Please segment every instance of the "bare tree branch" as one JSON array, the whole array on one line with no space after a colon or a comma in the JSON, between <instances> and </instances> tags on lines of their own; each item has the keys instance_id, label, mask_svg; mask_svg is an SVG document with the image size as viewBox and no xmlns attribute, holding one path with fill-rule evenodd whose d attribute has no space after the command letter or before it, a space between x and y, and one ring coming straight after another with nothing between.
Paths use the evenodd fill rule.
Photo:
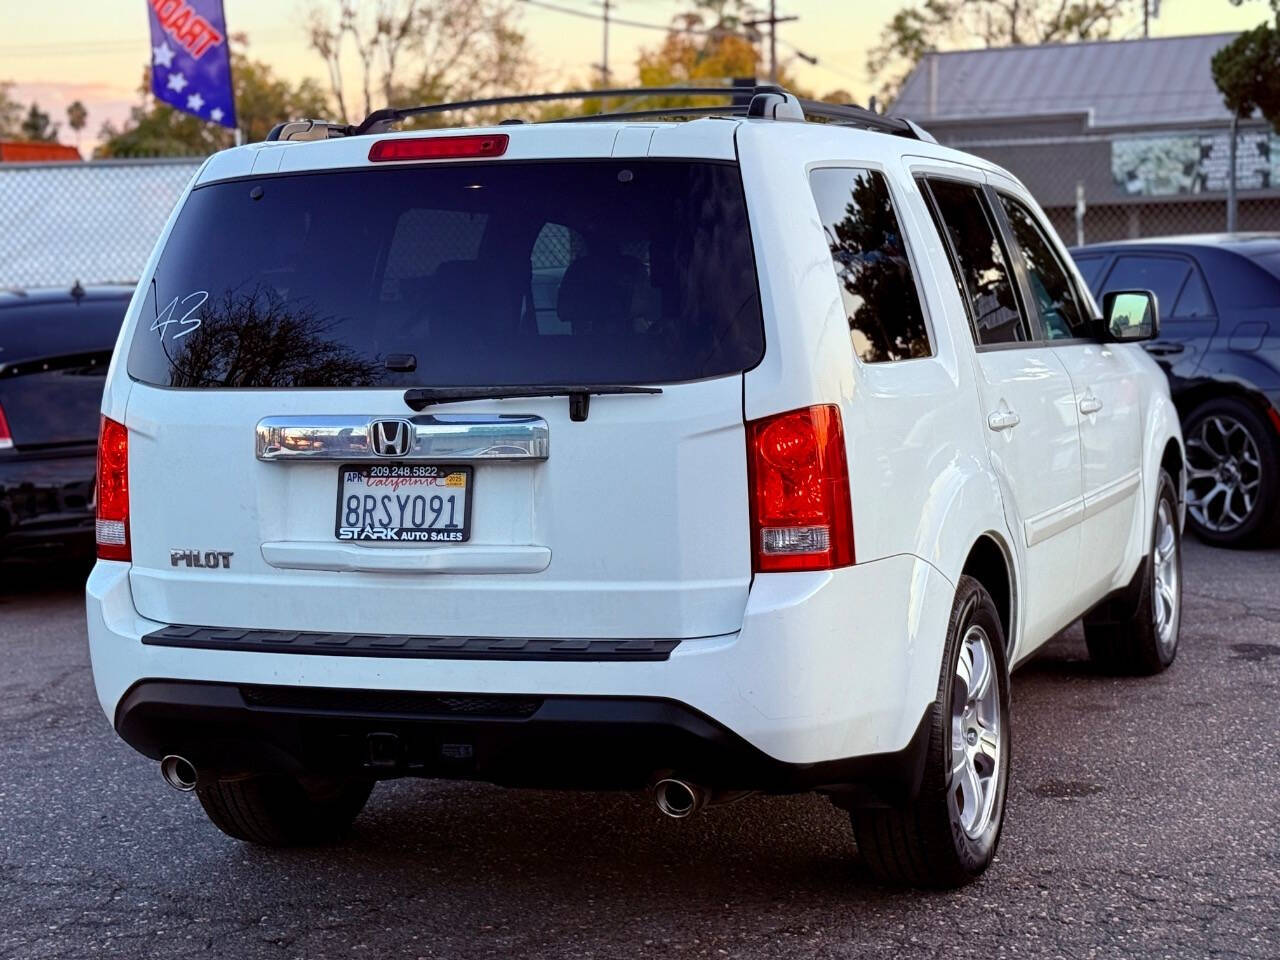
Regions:
<instances>
[{"instance_id":1,"label":"bare tree branch","mask_svg":"<svg viewBox=\"0 0 1280 960\"><path fill-rule=\"evenodd\" d=\"M345 117L343 58L354 55L366 113L377 106L448 99L467 99L493 92L524 89L531 71L523 34L518 29L518 0L358 0L316 0L310 16L310 46L324 59L336 100ZM372 103L375 88L385 103Z\"/></svg>"}]
</instances>

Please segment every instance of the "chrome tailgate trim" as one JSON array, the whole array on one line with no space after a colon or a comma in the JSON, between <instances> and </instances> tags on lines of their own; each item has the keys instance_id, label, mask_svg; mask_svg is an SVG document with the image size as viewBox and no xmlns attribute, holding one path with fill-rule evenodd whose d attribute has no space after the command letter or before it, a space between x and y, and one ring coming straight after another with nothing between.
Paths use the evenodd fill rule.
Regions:
<instances>
[{"instance_id":1,"label":"chrome tailgate trim","mask_svg":"<svg viewBox=\"0 0 1280 960\"><path fill-rule=\"evenodd\" d=\"M498 460L546 460L549 455L549 427L542 417L527 415L436 414L395 417L361 415L274 416L261 419L256 426L256 457L265 462L381 460L389 459L375 452L372 441L373 425L380 421L404 421L413 429L407 451L394 459L447 461Z\"/></svg>"}]
</instances>

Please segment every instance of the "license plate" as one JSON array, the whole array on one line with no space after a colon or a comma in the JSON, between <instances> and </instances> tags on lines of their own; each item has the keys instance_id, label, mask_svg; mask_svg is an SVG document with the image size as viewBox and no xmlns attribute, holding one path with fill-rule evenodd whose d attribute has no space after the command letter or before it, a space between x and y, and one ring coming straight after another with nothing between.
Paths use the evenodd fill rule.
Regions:
<instances>
[{"instance_id":1,"label":"license plate","mask_svg":"<svg viewBox=\"0 0 1280 960\"><path fill-rule=\"evenodd\" d=\"M338 481L338 506L335 530L336 539L347 541L458 543L468 541L470 534L470 496L473 476L471 466L399 463L395 464L348 464L340 467Z\"/></svg>"}]
</instances>

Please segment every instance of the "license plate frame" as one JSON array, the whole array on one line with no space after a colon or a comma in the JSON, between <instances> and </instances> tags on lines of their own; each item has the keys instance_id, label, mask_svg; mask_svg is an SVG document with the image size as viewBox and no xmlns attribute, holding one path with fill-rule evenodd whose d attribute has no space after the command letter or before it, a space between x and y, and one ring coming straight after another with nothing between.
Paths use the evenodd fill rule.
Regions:
<instances>
[{"instance_id":1,"label":"license plate frame","mask_svg":"<svg viewBox=\"0 0 1280 960\"><path fill-rule=\"evenodd\" d=\"M338 468L336 490L335 539L348 543L395 544L404 543L429 546L465 543L470 540L472 512L474 497L474 467L463 464L445 464L407 461L393 464L379 463L344 463ZM461 485L463 496L461 525L432 527L344 524L344 514L348 477L351 472L361 475L365 480L363 497L368 495L370 479L385 480L386 494L376 494L378 500L373 508L379 516L386 510L395 521L401 509L396 499L399 488L393 481L398 480L429 492L433 486L443 491L456 484L422 483L425 479L442 480L460 474L465 478ZM425 496L424 519L430 518L430 493L415 491L408 496ZM368 517L363 498L358 507L360 519ZM414 505L411 501L406 508L411 519ZM383 505L382 496L392 497L389 505ZM442 510L450 509L442 503Z\"/></svg>"}]
</instances>

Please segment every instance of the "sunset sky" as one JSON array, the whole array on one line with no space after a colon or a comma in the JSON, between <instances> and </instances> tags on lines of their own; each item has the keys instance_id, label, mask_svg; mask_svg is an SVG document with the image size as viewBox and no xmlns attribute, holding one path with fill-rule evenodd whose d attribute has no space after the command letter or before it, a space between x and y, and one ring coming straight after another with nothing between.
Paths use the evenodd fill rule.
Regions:
<instances>
[{"instance_id":1,"label":"sunset sky","mask_svg":"<svg viewBox=\"0 0 1280 960\"><path fill-rule=\"evenodd\" d=\"M83 143L91 146L103 121L121 122L137 99L136 86L149 51L145 0L0 0L0 79L15 82L14 96L24 102L34 99L58 121L65 121L65 105L78 98L88 106L90 116ZM874 88L864 70L866 52L892 14L906 4L889 0L826 2L819 0L782 0L778 13L799 15L800 20L780 27L781 52L790 58L795 47L820 59L816 67L793 59L787 65L800 81L820 94L837 89L849 90L861 101ZM330 4L331 0L224 0L229 31L249 34L251 56L270 62L280 74L291 79L324 75L318 56L306 47L303 23L312 2ZM523 27L548 89L588 79L601 51L601 22L523 3ZM1252 27L1269 16L1267 3L1255 0L1237 8L1226 0L1163 0L1152 34L1158 36L1238 30ZM661 41L661 31L615 24L611 31L610 58L618 81L630 80L638 50ZM614 16L663 25L689 4L666 0L618 0ZM599 15L599 5L587 0L550 0L554 5ZM1139 25L1125 35L1140 35Z\"/></svg>"}]
</instances>

